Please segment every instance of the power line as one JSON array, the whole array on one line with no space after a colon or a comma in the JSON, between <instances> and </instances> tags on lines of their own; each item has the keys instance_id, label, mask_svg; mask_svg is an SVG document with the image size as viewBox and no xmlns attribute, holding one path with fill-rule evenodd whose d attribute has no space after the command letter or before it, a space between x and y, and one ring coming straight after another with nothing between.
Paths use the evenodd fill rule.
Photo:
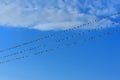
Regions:
<instances>
[{"instance_id":1,"label":"power line","mask_svg":"<svg viewBox=\"0 0 120 80\"><path fill-rule=\"evenodd\" d=\"M51 45L63 42L64 41L78 37L79 37L87 33L89 33L95 31L101 30L105 27L103 26L93 29L85 31L79 32L75 34L73 34L69 36L64 37L62 38L49 43L40 45L26 49L21 50L7 55L1 56L0 55L0 60L3 59L13 56L14 56L25 53L26 52L32 51L38 49L44 48L50 45ZM108 25L106 27L110 25L112 26L118 24L116 25L120 24L120 22L113 22Z\"/></svg>"},{"instance_id":2,"label":"power line","mask_svg":"<svg viewBox=\"0 0 120 80\"><path fill-rule=\"evenodd\" d=\"M0 53L11 50L17 48L27 45L37 42L41 41L42 40L47 39L56 35L56 33L51 33L53 34L47 35L45 36L37 39L26 42L19 44L15 46L4 49L0 50ZM108 18L112 16L119 15L120 13L120 12L116 12L118 13L115 13L100 19L96 19L85 24L79 25L81 26L74 27L70 29L65 30L57 34L59 34L63 33L73 30L78 29L85 26L92 24L93 24L100 21Z\"/></svg>"},{"instance_id":3,"label":"power line","mask_svg":"<svg viewBox=\"0 0 120 80\"><path fill-rule=\"evenodd\" d=\"M65 44L61 46L56 46L58 47L46 49L39 52L37 52L32 55L28 54L28 55L21 56L16 58L8 59L0 62L0 64L4 64L12 61L20 60L34 56L38 55L42 55L42 54L46 53L57 50L57 49L61 49L67 47L73 46L74 45L78 45L78 44L92 40L94 40L98 38L101 38L108 35L112 35L113 33L120 32L120 29L114 29L116 30L109 31L105 31L100 34L90 36L84 39L70 43Z\"/></svg>"}]
</instances>

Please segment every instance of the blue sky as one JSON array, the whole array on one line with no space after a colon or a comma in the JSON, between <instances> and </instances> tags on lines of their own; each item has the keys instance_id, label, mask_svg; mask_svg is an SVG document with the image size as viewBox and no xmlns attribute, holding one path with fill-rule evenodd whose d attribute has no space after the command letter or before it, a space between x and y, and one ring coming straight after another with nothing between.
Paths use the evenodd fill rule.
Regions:
<instances>
[{"instance_id":1,"label":"blue sky","mask_svg":"<svg viewBox=\"0 0 120 80\"><path fill-rule=\"evenodd\" d=\"M9 56L5 58L0 58L0 62L5 61L9 59L12 61L4 64L0 64L0 80L120 80L120 42L120 33L114 33L110 35L107 35L101 38L97 38L94 40L89 40L86 42L81 42L81 40L89 39L89 36L102 34L104 32L109 31L111 32L116 29L120 29L118 24L110 25L117 21L119 22L120 15L118 14L105 19L99 22L95 22L94 24L87 25L78 29L69 31L64 33L64 30L68 29L87 23L96 19L102 18L109 15L117 13L120 9L119 4L120 6L120 0L112 1L114 0L91 0L93 1L87 0L50 0L52 1L47 0L41 1L43 0L22 0L24 1L18 0L0 0L0 18L1 16L0 23L0 50L1 50L33 40L55 33L56 35L52 37L27 45L2 52L0 52L0 57L24 50L41 45L46 44L47 46L24 52L20 54L12 56ZM58 46L63 46L68 43L72 43L78 41L80 42L80 44L69 46L71 47L66 47L54 50L53 52L48 52L41 55L34 56L35 53L44 50L54 48ZM86 32L86 33L79 36L74 36L74 37L56 44L55 41L63 38L67 36L70 37L81 32ZM19 60L12 60L20 56L24 56L25 55L30 55L30 57ZM94 32L93 28L94 29L99 29L97 28L102 28ZM93 30L93 32L87 32L89 30Z\"/></svg>"}]
</instances>

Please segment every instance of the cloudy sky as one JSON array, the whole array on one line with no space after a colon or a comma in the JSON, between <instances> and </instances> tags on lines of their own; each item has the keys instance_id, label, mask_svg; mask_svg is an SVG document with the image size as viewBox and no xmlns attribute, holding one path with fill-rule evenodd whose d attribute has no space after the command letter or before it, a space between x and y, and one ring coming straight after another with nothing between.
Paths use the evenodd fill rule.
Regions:
<instances>
[{"instance_id":1,"label":"cloudy sky","mask_svg":"<svg viewBox=\"0 0 120 80\"><path fill-rule=\"evenodd\" d=\"M0 80L120 80L120 22L120 0L0 0Z\"/></svg>"},{"instance_id":2,"label":"cloudy sky","mask_svg":"<svg viewBox=\"0 0 120 80\"><path fill-rule=\"evenodd\" d=\"M120 10L119 4L120 6L119 0L114 1L112 0L96 0L92 1L88 0L70 0L72 1L66 0L50 0L52 1L47 0L41 1L43 0L13 0L0 0L0 24L1 26L12 27L16 27L21 28L21 27L30 29L47 30L65 29L85 23L89 21L91 21L100 17L101 16L105 16L114 12L116 12ZM108 21L109 23L109 20Z\"/></svg>"}]
</instances>

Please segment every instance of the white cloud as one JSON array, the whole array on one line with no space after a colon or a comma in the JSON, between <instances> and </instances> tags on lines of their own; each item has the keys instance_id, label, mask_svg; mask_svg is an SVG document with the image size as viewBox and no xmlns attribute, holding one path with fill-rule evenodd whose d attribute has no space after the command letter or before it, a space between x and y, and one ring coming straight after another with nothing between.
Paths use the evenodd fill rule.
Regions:
<instances>
[{"instance_id":1,"label":"white cloud","mask_svg":"<svg viewBox=\"0 0 120 80\"><path fill-rule=\"evenodd\" d=\"M82 24L95 19L100 15L102 16L110 14L118 11L119 7L119 3L116 3L116 1L109 0L103 1L105 0L96 0L92 1L88 0L43 0L45 1L41 0L0 0L0 24L1 26L14 27L23 27L31 29L46 30L54 30L59 29L61 30L71 28L78 25ZM108 22L110 22L109 19Z\"/></svg>"}]
</instances>

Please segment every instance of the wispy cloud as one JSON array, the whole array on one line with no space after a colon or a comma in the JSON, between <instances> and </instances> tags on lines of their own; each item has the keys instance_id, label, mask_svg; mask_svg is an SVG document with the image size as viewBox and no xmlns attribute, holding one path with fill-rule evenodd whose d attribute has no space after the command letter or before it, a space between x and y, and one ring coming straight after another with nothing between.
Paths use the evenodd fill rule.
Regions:
<instances>
[{"instance_id":1,"label":"wispy cloud","mask_svg":"<svg viewBox=\"0 0 120 80\"><path fill-rule=\"evenodd\" d=\"M95 19L99 17L99 16L103 16L116 12L120 9L119 4L120 6L120 3L117 3L117 1L119 2L120 0L115 1L111 0L92 0L94 1L86 0L43 0L45 1L41 0L0 0L0 24L1 26L14 27L22 27L31 29L46 30L51 30L62 29L60 30L71 28L78 25L82 24ZM109 22L110 22L110 20L106 21Z\"/></svg>"}]
</instances>

